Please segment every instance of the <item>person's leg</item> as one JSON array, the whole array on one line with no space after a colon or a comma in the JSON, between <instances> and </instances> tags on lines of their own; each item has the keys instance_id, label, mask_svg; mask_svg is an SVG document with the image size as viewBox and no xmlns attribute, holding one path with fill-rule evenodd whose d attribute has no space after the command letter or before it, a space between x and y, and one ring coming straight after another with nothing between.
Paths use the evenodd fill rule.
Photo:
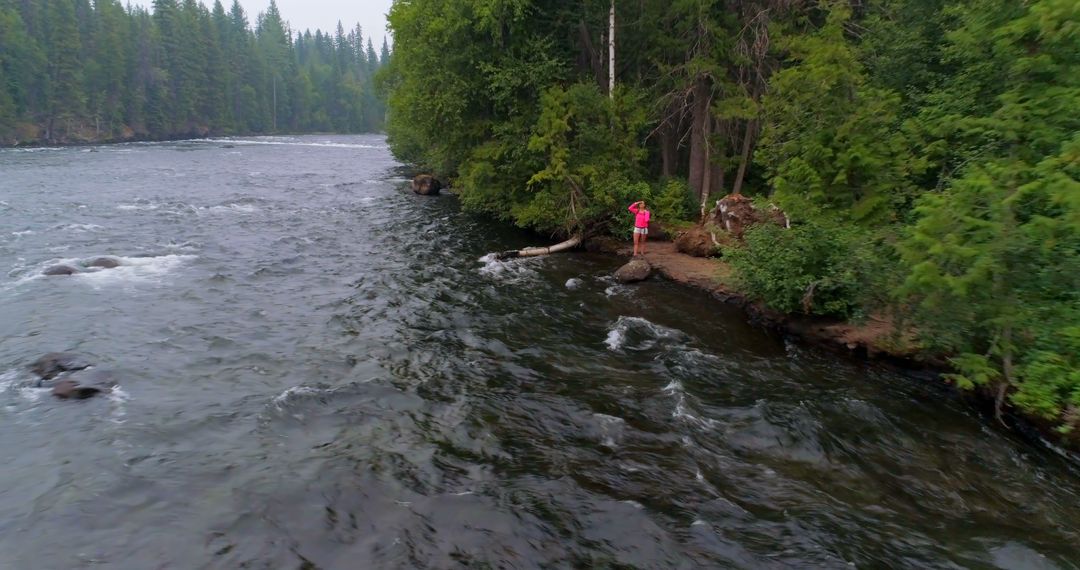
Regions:
<instances>
[{"instance_id":1,"label":"person's leg","mask_svg":"<svg viewBox=\"0 0 1080 570\"><path fill-rule=\"evenodd\" d=\"M635 230L633 236L633 254L634 256L638 255L640 239L640 234Z\"/></svg>"},{"instance_id":2,"label":"person's leg","mask_svg":"<svg viewBox=\"0 0 1080 570\"><path fill-rule=\"evenodd\" d=\"M644 233L640 235L641 239L640 246L641 254L644 255L646 254L647 233Z\"/></svg>"}]
</instances>

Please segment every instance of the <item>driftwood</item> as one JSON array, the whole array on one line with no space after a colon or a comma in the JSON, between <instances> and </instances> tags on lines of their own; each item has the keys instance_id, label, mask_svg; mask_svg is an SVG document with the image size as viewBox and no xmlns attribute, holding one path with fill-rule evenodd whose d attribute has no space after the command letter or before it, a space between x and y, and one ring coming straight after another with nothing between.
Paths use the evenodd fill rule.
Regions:
<instances>
[{"instance_id":1,"label":"driftwood","mask_svg":"<svg viewBox=\"0 0 1080 570\"><path fill-rule=\"evenodd\" d=\"M582 241L582 237L578 235L570 238L558 244L548 247L530 247L519 250L513 250L496 253L497 260L503 260L521 257L527 257L540 256L570 250L580 245Z\"/></svg>"}]
</instances>

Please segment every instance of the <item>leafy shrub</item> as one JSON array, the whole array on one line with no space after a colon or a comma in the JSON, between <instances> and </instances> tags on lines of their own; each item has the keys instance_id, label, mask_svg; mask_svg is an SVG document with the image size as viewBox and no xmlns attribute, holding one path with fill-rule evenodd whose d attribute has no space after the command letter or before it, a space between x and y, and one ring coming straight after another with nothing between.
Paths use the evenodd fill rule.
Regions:
<instances>
[{"instance_id":1,"label":"leafy shrub","mask_svg":"<svg viewBox=\"0 0 1080 570\"><path fill-rule=\"evenodd\" d=\"M887 263L879 256L873 241L864 233L854 229L815 223L802 224L786 229L774 224L766 223L751 227L744 235L744 247L730 249L725 256L735 268L738 284L746 291L775 309L786 312L802 312L846 318L859 315L883 287L882 279L887 273Z\"/></svg>"}]
</instances>

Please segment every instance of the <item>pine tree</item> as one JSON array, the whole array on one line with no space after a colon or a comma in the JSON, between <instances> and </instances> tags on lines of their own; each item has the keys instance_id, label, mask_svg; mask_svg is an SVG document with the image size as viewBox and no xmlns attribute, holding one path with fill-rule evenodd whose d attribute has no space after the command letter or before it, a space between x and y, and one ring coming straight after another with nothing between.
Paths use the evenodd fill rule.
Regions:
<instances>
[{"instance_id":1,"label":"pine tree","mask_svg":"<svg viewBox=\"0 0 1080 570\"><path fill-rule=\"evenodd\" d=\"M911 272L902 291L918 300L920 325L928 341L955 353L953 379L962 386L987 385L996 392L1000 410L1010 392L1012 401L1026 410L1049 419L1061 419L1068 407L1080 408L1080 287L1080 135L1080 118L1066 110L1080 107L1080 57L1071 23L1080 18L1080 7L1068 0L1044 0L987 29L987 19L1001 16L973 10L962 22L953 42L986 42L997 68L995 107L975 107L983 116L970 116L953 128L968 141L982 141L977 160L971 161L943 192L924 195L918 210L921 217L901 249ZM988 62L971 61L978 71ZM972 72L967 81L981 76Z\"/></svg>"},{"instance_id":2,"label":"pine tree","mask_svg":"<svg viewBox=\"0 0 1080 570\"><path fill-rule=\"evenodd\" d=\"M56 140L59 136L58 129L62 130L64 136L71 134L76 127L76 121L82 116L85 99L82 82L81 44L73 0L48 0L46 39L45 43L48 62L45 120L47 140Z\"/></svg>"}]
</instances>

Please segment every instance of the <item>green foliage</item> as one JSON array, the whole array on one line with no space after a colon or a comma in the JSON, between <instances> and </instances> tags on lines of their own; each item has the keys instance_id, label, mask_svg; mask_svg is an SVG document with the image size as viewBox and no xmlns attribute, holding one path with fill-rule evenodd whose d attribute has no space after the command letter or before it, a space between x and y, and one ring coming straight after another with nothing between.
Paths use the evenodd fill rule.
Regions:
<instances>
[{"instance_id":1,"label":"green foliage","mask_svg":"<svg viewBox=\"0 0 1080 570\"><path fill-rule=\"evenodd\" d=\"M548 90L541 96L541 111L527 149L542 155L544 167L533 174L526 183L532 195L514 208L514 217L519 225L547 231L581 232L608 220L629 202L632 190L625 181L637 175L635 167L643 157L643 151L638 143L645 123L643 114L631 95L624 92L614 99L610 99L599 92L595 85L577 84L565 89L556 87Z\"/></svg>"},{"instance_id":2,"label":"green foliage","mask_svg":"<svg viewBox=\"0 0 1080 570\"><path fill-rule=\"evenodd\" d=\"M1023 8L1012 6L992 13L985 10L993 2L981 2L969 10L953 7L959 23L945 51L951 53L977 48L997 70L992 75L982 62L957 58L971 70L957 75L947 91L972 91L974 82L981 96L975 112L949 122L950 129L925 129L961 143L956 157L943 159L945 164L960 163L958 175L948 181L944 192L924 195L917 209L918 219L899 249L910 272L898 294L915 302L917 321L928 343L955 354L956 380L962 387L990 383L1012 389L1011 401L1027 412L1051 419L1062 419L1068 405L1076 405L1080 382L1076 325L1080 320L1080 134L1080 118L1070 110L1080 105L1080 44L1074 23L1080 19L1080 7L1074 1L1044 0ZM939 121L950 116L928 108L926 116Z\"/></svg>"},{"instance_id":3,"label":"green foliage","mask_svg":"<svg viewBox=\"0 0 1080 570\"><path fill-rule=\"evenodd\" d=\"M778 204L797 219L807 219L824 215L842 215L858 223L875 224L891 221L913 193L908 179L911 171L921 168L908 154L909 141L900 130L898 114L900 99L894 93L868 85L855 48L844 36L844 24L850 19L850 11L841 4L829 12L826 26L809 34L790 36L781 42L792 64L772 77L770 94L764 100L766 126L756 157L769 173Z\"/></svg>"},{"instance_id":4,"label":"green foliage","mask_svg":"<svg viewBox=\"0 0 1080 570\"><path fill-rule=\"evenodd\" d=\"M798 312L843 317L856 317L876 291L867 289L881 285L879 277L886 272L866 232L849 227L811 223L794 225L789 229L774 224L766 223L751 227L746 233L744 247L727 250L725 257L737 271L737 279L741 288L762 300L769 306L785 312Z\"/></svg>"},{"instance_id":5,"label":"green foliage","mask_svg":"<svg viewBox=\"0 0 1080 570\"><path fill-rule=\"evenodd\" d=\"M911 272L900 292L918 301L916 314L928 342L960 356L954 360L961 385L971 386L999 378L1017 389L1013 401L1028 411L1049 417L1061 414L1065 404L1075 398L1077 373L1075 324L1080 318L1080 213L1076 197L1080 191L1080 136L1063 147L1063 152L1033 167L1010 161L991 163L972 168L943 194L925 196L918 209L920 219L900 250ZM990 377L984 372L989 362L1010 374Z\"/></svg>"},{"instance_id":6,"label":"green foliage","mask_svg":"<svg viewBox=\"0 0 1080 570\"><path fill-rule=\"evenodd\" d=\"M656 219L665 223L674 223L688 221L696 218L696 206L694 197L687 183L680 179L669 179L659 183L647 205Z\"/></svg>"}]
</instances>

